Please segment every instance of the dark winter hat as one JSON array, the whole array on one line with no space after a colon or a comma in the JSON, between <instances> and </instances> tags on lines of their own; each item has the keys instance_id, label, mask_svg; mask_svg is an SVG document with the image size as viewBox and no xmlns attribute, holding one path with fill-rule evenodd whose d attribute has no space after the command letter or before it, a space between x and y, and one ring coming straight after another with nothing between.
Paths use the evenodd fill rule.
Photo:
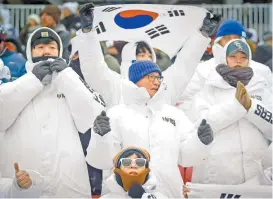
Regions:
<instances>
[{"instance_id":1,"label":"dark winter hat","mask_svg":"<svg viewBox=\"0 0 273 199\"><path fill-rule=\"evenodd\" d=\"M54 31L55 30L53 30L49 28L40 28L39 30L35 32L33 36L31 38L31 48L34 48L36 45L41 44L47 44L51 42L52 41L56 41L57 45L58 43L58 48L60 52L60 42L61 42Z\"/></svg>"},{"instance_id":2,"label":"dark winter hat","mask_svg":"<svg viewBox=\"0 0 273 199\"><path fill-rule=\"evenodd\" d=\"M227 20L223 23L221 24L217 32L216 37L217 38L229 35L237 35L246 38L246 33L242 24L239 22L235 20Z\"/></svg>"},{"instance_id":3,"label":"dark winter hat","mask_svg":"<svg viewBox=\"0 0 273 199\"><path fill-rule=\"evenodd\" d=\"M60 20L61 15L61 11L57 5L48 5L41 11L40 16L41 16L45 13L51 16L52 16L56 23L58 23Z\"/></svg>"},{"instance_id":4,"label":"dark winter hat","mask_svg":"<svg viewBox=\"0 0 273 199\"><path fill-rule=\"evenodd\" d=\"M247 44L241 40L236 40L232 42L228 45L226 52L226 56L231 56L235 53L240 51L241 52L245 53L247 56L248 57L250 56L250 52L249 48Z\"/></svg>"},{"instance_id":5,"label":"dark winter hat","mask_svg":"<svg viewBox=\"0 0 273 199\"><path fill-rule=\"evenodd\" d=\"M161 72L159 66L158 68L157 64L151 61L136 61L130 66L129 71L129 80L133 82L133 83L137 83L140 79L144 77L144 76L154 72L160 73L159 74L161 77Z\"/></svg>"}]
</instances>

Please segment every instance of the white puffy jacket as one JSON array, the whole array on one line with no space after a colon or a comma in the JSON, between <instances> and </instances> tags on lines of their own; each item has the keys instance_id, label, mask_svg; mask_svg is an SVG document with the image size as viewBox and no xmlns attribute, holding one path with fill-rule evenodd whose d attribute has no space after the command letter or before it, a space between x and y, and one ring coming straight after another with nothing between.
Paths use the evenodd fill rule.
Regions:
<instances>
[{"instance_id":1,"label":"white puffy jacket","mask_svg":"<svg viewBox=\"0 0 273 199\"><path fill-rule=\"evenodd\" d=\"M201 93L197 95L194 101L194 109L195 121L201 119L205 118L212 128L215 136L215 141L212 145L209 158L204 161L201 167L193 167L193 173L192 182L210 184L226 184L230 185L243 183L259 173L256 161L260 160L268 146L267 139L272 140L272 109L271 105L272 95L265 87L265 80L255 73L249 83L246 87L247 91L252 98L252 105L248 112L238 101L235 97L236 88L231 86L220 76L216 70L212 70L205 82L205 85Z\"/></svg>"},{"instance_id":2,"label":"white puffy jacket","mask_svg":"<svg viewBox=\"0 0 273 199\"><path fill-rule=\"evenodd\" d=\"M105 181L105 185L110 191L111 192L99 198L131 198L128 194L117 182L114 174L113 174ZM149 176L149 178L146 183L142 186L144 189L146 193L144 193L141 199L149 199L158 198L156 199L167 198L164 195L159 192L158 193L157 184L158 183L156 177L150 171Z\"/></svg>"},{"instance_id":3,"label":"white puffy jacket","mask_svg":"<svg viewBox=\"0 0 273 199\"><path fill-rule=\"evenodd\" d=\"M41 194L41 192L43 185L43 178L39 173L32 171L28 171L32 181L32 184L30 188L28 189L22 189L19 187L16 179L6 178L2 178L0 172L0 198L39 198Z\"/></svg>"},{"instance_id":4,"label":"white puffy jacket","mask_svg":"<svg viewBox=\"0 0 273 199\"><path fill-rule=\"evenodd\" d=\"M192 100L196 94L201 91L208 76L213 69L214 71L218 64L222 63L226 64L226 49L230 42L235 41L233 40L232 40L226 44L225 47L221 47L217 42L213 47L213 51L214 57L207 61L199 63L193 76L188 85L186 89L180 98L178 103L177 106L188 114L188 110L190 113L190 111L192 107ZM265 78L267 87L271 92L272 86L272 74L270 70L267 66L252 60L251 61L252 57L250 57L250 62L249 66L258 74L264 78Z\"/></svg>"},{"instance_id":5,"label":"white puffy jacket","mask_svg":"<svg viewBox=\"0 0 273 199\"><path fill-rule=\"evenodd\" d=\"M116 106L110 109L107 114L110 119L111 131L103 137L93 132L91 141L87 150L87 162L95 168L104 169L110 169L113 164L112 160L115 154L124 148L131 146L135 146L146 149L150 153L151 157L150 167L159 181L159 189L165 195L169 197L182 197L182 179L177 165L179 164L184 166L195 165L205 158L209 150L209 146L204 145L198 138L196 129L184 114L178 109L164 103L165 97L166 86L163 82L158 91L151 99L146 89L138 87L128 80L124 80L123 89L124 104Z\"/></svg>"},{"instance_id":6,"label":"white puffy jacket","mask_svg":"<svg viewBox=\"0 0 273 199\"><path fill-rule=\"evenodd\" d=\"M119 104L123 101L122 92L123 94L122 88L123 80L128 78L123 78L118 74L110 70L104 61L99 42L96 38L95 33L92 32L88 33L80 33L80 31L73 42L79 51L79 55L81 62L81 69L87 83L93 88L100 93L105 101L108 109ZM207 46L210 41L210 39L204 37L201 33L196 31L185 43L178 55L174 64L165 71L163 72L164 80L168 86L167 91L168 94L165 98L165 103L175 105L178 99L178 98L185 89L193 74L197 65ZM125 72L121 71L122 75Z\"/></svg>"},{"instance_id":7,"label":"white puffy jacket","mask_svg":"<svg viewBox=\"0 0 273 199\"><path fill-rule=\"evenodd\" d=\"M42 193L42 197L81 197L90 198L91 193L85 159L79 137L78 132L85 132L91 127L95 118L104 108L102 105L95 100L96 95L89 90L80 79L80 78L71 68L67 68L54 76L54 74L50 85L44 86L36 76L31 72L34 65L31 61L30 42L30 38L27 47L28 58L27 73L13 82L0 85L0 131L6 131L0 149L0 168L3 175L10 177L14 176L14 172L10 165L18 161L22 167L37 171L45 177L45 183Z\"/></svg>"}]
</instances>

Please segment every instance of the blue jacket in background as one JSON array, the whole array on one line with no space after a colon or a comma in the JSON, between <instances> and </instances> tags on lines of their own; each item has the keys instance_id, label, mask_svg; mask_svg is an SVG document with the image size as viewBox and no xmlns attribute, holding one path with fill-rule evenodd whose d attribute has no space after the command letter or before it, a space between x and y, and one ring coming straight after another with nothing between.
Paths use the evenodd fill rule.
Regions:
<instances>
[{"instance_id":1,"label":"blue jacket in background","mask_svg":"<svg viewBox=\"0 0 273 199\"><path fill-rule=\"evenodd\" d=\"M12 79L16 79L20 77L26 73L25 65L26 61L26 59L20 54L16 52L12 52L8 50L6 50L0 57L4 63L4 65L8 67L9 68L11 73L11 77Z\"/></svg>"}]
</instances>

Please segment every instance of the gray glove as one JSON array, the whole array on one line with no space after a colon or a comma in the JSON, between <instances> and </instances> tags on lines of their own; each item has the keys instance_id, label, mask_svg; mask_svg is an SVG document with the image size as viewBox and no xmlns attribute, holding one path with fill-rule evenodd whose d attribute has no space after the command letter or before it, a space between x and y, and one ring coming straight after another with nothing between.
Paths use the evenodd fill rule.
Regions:
<instances>
[{"instance_id":1,"label":"gray glove","mask_svg":"<svg viewBox=\"0 0 273 199\"><path fill-rule=\"evenodd\" d=\"M100 115L96 117L96 118L94 122L94 126L93 128L95 133L100 135L103 136L109 132L111 131L110 124L109 120L110 118L106 116L106 112L104 111L102 111Z\"/></svg>"},{"instance_id":2,"label":"gray glove","mask_svg":"<svg viewBox=\"0 0 273 199\"><path fill-rule=\"evenodd\" d=\"M62 58L59 58L55 59L52 63L51 61L50 68L52 72L57 71L55 72L60 72L66 68L68 67L68 66Z\"/></svg>"},{"instance_id":3,"label":"gray glove","mask_svg":"<svg viewBox=\"0 0 273 199\"><path fill-rule=\"evenodd\" d=\"M33 70L32 71L33 74L42 82L42 81L46 75L51 75L52 73L51 69L50 68L51 61L45 61L41 62L34 66Z\"/></svg>"},{"instance_id":4,"label":"gray glove","mask_svg":"<svg viewBox=\"0 0 273 199\"><path fill-rule=\"evenodd\" d=\"M79 13L81 24L81 25L83 32L87 32L85 31L84 30L90 29L88 30L92 29L93 23L94 15L93 11L95 6L93 3L88 3L86 4L85 4L80 8Z\"/></svg>"},{"instance_id":5,"label":"gray glove","mask_svg":"<svg viewBox=\"0 0 273 199\"><path fill-rule=\"evenodd\" d=\"M207 13L206 17L204 18L202 27L200 29L201 33L206 37L210 37L214 35L216 32L221 20L221 15L213 15L213 16L212 18L210 13Z\"/></svg>"},{"instance_id":6,"label":"gray glove","mask_svg":"<svg viewBox=\"0 0 273 199\"><path fill-rule=\"evenodd\" d=\"M209 124L207 124L205 119L203 119L199 127L198 128L198 136L201 142L206 145L209 145L213 140L214 139L213 132Z\"/></svg>"}]
</instances>

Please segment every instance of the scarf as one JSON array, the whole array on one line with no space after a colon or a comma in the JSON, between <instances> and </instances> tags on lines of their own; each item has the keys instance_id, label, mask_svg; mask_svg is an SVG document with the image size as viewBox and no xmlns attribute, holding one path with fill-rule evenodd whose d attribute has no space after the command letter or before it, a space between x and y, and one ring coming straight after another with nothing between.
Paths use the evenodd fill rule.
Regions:
<instances>
[{"instance_id":1,"label":"scarf","mask_svg":"<svg viewBox=\"0 0 273 199\"><path fill-rule=\"evenodd\" d=\"M244 85L245 86L247 85L253 76L253 72L252 68L248 67L244 67L232 68L224 64L219 64L216 68L216 70L222 77L225 81L231 85L231 86L236 88L238 80L239 81L241 81Z\"/></svg>"}]
</instances>

